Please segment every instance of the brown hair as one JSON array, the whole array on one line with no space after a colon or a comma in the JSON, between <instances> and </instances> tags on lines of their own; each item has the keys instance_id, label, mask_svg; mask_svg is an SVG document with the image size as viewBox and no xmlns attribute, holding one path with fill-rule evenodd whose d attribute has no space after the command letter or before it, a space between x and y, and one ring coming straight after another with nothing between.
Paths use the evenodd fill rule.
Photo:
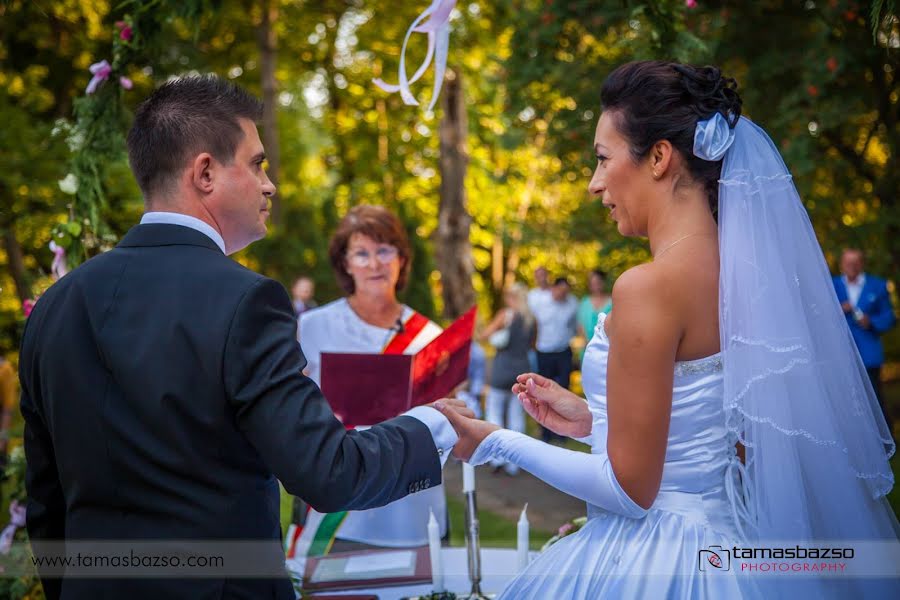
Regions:
<instances>
[{"instance_id":1,"label":"brown hair","mask_svg":"<svg viewBox=\"0 0 900 600\"><path fill-rule=\"evenodd\" d=\"M723 161L706 161L693 155L693 143L697 122L719 113L725 117L732 128L736 126L742 110L742 102L734 79L724 77L718 68L710 66L702 67L663 61L640 61L627 63L614 70L604 82L601 93L602 109L618 112L615 122L619 131L630 143L632 157L636 162L648 155L652 146L660 140L668 140L685 160L688 171L693 180L703 185L707 194L711 210L715 213L718 206L718 182Z\"/></svg>"},{"instance_id":2,"label":"brown hair","mask_svg":"<svg viewBox=\"0 0 900 600\"><path fill-rule=\"evenodd\" d=\"M209 152L220 162L230 164L244 135L239 122L241 118L256 122L262 117L263 103L238 86L214 75L181 77L164 83L139 106L127 138L129 162L138 184L146 199L165 190L185 167L187 161L202 152Z\"/></svg>"},{"instance_id":3,"label":"brown hair","mask_svg":"<svg viewBox=\"0 0 900 600\"><path fill-rule=\"evenodd\" d=\"M380 243L389 244L397 248L402 264L395 290L398 292L405 288L411 266L411 250L406 232L400 219L390 211L383 207L370 205L359 205L350 210L339 224L329 243L329 258L337 280L341 288L350 296L355 292L355 282L346 269L346 252L351 237L355 234L362 234Z\"/></svg>"}]
</instances>

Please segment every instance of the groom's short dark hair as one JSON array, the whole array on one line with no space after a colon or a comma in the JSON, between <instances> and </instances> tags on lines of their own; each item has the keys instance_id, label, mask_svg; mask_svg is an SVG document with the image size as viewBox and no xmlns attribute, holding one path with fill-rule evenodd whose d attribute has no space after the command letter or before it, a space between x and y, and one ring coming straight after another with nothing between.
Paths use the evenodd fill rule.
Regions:
<instances>
[{"instance_id":1,"label":"groom's short dark hair","mask_svg":"<svg viewBox=\"0 0 900 600\"><path fill-rule=\"evenodd\" d=\"M164 83L139 106L127 138L129 163L145 199L164 190L185 166L186 161L202 152L209 152L218 160L227 164L232 160L243 135L238 119L245 118L255 122L261 120L263 105L259 100L240 87L214 74L176 78Z\"/></svg>"}]
</instances>

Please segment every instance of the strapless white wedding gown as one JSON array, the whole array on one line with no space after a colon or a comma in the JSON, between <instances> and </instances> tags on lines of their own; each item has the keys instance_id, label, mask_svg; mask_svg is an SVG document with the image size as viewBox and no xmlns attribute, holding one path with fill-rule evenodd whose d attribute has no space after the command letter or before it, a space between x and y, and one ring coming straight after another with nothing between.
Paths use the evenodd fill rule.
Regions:
<instances>
[{"instance_id":1,"label":"strapless white wedding gown","mask_svg":"<svg viewBox=\"0 0 900 600\"><path fill-rule=\"evenodd\" d=\"M722 362L719 354L702 359L676 363L671 418L662 482L658 497L645 517L635 519L615 514L588 504L588 521L580 531L557 542L535 560L502 592L501 599L546 598L586 599L609 598L687 599L692 598L714 599L760 597L751 577L737 575L724 550L742 542L736 523L740 504L739 464L733 442L727 435L723 405ZM606 453L607 432L606 403L606 368L609 346L604 327L605 315L601 314L595 334L586 350L583 363L583 384L594 422L590 440L594 454ZM710 562L710 547L722 563L718 568ZM566 469L566 464L557 464L556 469Z\"/></svg>"}]
</instances>

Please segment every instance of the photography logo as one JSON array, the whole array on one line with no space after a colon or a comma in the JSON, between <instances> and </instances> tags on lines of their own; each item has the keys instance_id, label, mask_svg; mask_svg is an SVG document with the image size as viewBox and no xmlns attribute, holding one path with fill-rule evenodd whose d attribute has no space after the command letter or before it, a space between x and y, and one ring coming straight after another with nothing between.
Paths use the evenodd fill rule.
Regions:
<instances>
[{"instance_id":1,"label":"photography logo","mask_svg":"<svg viewBox=\"0 0 900 600\"><path fill-rule=\"evenodd\" d=\"M707 549L699 551L699 571L703 572L708 571L729 571L731 566L731 552L717 545L711 545Z\"/></svg>"}]
</instances>

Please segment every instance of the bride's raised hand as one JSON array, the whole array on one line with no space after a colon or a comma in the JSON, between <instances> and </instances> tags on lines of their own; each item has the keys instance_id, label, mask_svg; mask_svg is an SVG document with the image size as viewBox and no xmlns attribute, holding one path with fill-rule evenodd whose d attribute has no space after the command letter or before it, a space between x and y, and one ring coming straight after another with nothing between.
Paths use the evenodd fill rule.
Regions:
<instances>
[{"instance_id":1,"label":"bride's raised hand","mask_svg":"<svg viewBox=\"0 0 900 600\"><path fill-rule=\"evenodd\" d=\"M518 397L527 413L542 425L558 434L576 438L588 436L591 432L592 418L585 400L551 380L535 373L525 373L517 376L517 383L513 385L512 390Z\"/></svg>"}]
</instances>

